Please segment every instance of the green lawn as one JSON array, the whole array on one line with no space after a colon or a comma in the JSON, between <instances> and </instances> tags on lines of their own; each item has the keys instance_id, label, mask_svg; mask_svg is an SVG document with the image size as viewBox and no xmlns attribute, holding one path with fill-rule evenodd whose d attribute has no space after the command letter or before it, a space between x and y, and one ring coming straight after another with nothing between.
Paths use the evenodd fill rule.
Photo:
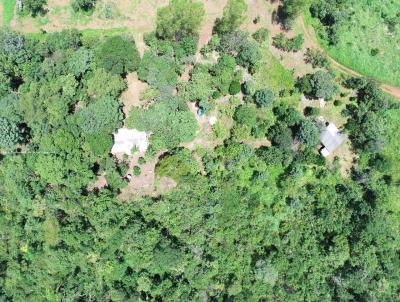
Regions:
<instances>
[{"instance_id":1,"label":"green lawn","mask_svg":"<svg viewBox=\"0 0 400 302\"><path fill-rule=\"evenodd\" d=\"M293 88L294 84L294 78L290 71L286 70L279 61L279 60L274 57L266 46L262 47L263 58L261 62L261 66L254 76L255 81L258 88L262 88L267 87L272 89L276 93L284 89L289 90Z\"/></svg>"},{"instance_id":2,"label":"green lawn","mask_svg":"<svg viewBox=\"0 0 400 302\"><path fill-rule=\"evenodd\" d=\"M394 31L390 33L382 15L395 16L396 12L400 12L400 1L386 0L358 0L352 2L351 11L354 14L349 21L342 22L339 26L339 42L333 46L325 45L328 43L322 43L332 58L343 64L364 75L386 83L400 87L400 52L399 48L400 36L400 28L399 24ZM306 14L305 18L308 23L314 23L314 27L318 29L317 20L311 20L310 16ZM374 49L378 49L378 54L374 56L370 53Z\"/></svg>"},{"instance_id":3,"label":"green lawn","mask_svg":"<svg viewBox=\"0 0 400 302\"><path fill-rule=\"evenodd\" d=\"M3 27L8 27L10 23L13 18L14 14L14 9L16 1L17 0L2 0L3 12L3 17L2 15L3 21Z\"/></svg>"}]
</instances>

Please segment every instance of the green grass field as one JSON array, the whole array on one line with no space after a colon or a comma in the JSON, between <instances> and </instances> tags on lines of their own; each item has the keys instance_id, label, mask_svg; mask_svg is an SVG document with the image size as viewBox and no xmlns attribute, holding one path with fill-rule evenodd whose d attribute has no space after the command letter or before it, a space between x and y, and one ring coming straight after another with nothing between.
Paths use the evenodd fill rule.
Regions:
<instances>
[{"instance_id":1,"label":"green grass field","mask_svg":"<svg viewBox=\"0 0 400 302\"><path fill-rule=\"evenodd\" d=\"M267 87L272 89L276 93L284 89L289 90L293 88L294 84L294 78L290 71L286 70L279 61L279 60L274 57L268 49L268 48L264 46L261 48L263 55L261 65L259 69L256 73L254 77L256 82L257 88L262 88Z\"/></svg>"},{"instance_id":2,"label":"green grass field","mask_svg":"<svg viewBox=\"0 0 400 302\"><path fill-rule=\"evenodd\" d=\"M400 87L400 57L399 53L400 31L400 25L396 26L394 31L390 32L382 17L384 15L391 16L395 16L396 12L400 12L400 1L386 0L358 0L352 2L351 11L354 14L350 20L341 23L339 27L339 42L333 46L328 46L327 43L321 43L323 47L327 50L330 56L342 64L347 66L364 75L386 83ZM307 23L314 23L314 28L318 20L312 20L310 16L306 14L305 18ZM377 49L379 54L371 55L373 49Z\"/></svg>"},{"instance_id":3,"label":"green grass field","mask_svg":"<svg viewBox=\"0 0 400 302\"><path fill-rule=\"evenodd\" d=\"M2 0L3 11L2 16L3 23L3 27L8 27L10 23L13 18L14 14L14 9L16 1L17 0Z\"/></svg>"}]
</instances>

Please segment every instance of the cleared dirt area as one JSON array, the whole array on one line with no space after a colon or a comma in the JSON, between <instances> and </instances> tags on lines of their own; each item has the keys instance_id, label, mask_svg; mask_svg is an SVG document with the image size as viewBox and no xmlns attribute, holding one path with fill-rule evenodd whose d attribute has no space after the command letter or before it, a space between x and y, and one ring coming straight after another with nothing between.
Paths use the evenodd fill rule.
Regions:
<instances>
[{"instance_id":1,"label":"cleared dirt area","mask_svg":"<svg viewBox=\"0 0 400 302\"><path fill-rule=\"evenodd\" d=\"M199 34L199 49L201 49L210 39L212 35L212 32L215 21L217 18L222 16L223 9L227 2L227 0L207 0L203 1L205 9L205 16L202 27Z\"/></svg>"},{"instance_id":2,"label":"cleared dirt area","mask_svg":"<svg viewBox=\"0 0 400 302\"><path fill-rule=\"evenodd\" d=\"M138 197L147 195L154 196L164 193L176 185L172 179L168 178L161 179L157 179L155 173L155 168L159 158L166 150L158 152L154 158L141 165L138 165L138 161L139 157L144 156L144 153L138 152L131 157L128 172L132 174L132 177L129 182L127 187L123 188L120 193L118 197L121 201L129 201L133 197ZM141 168L141 174L138 176L133 176L132 171L133 167L137 165Z\"/></svg>"},{"instance_id":3,"label":"cleared dirt area","mask_svg":"<svg viewBox=\"0 0 400 302\"><path fill-rule=\"evenodd\" d=\"M128 88L122 93L121 98L122 101L124 106L123 107L123 111L126 117L128 115L129 111L132 107L139 106L141 105L140 98L140 96L141 92L145 90L148 86L148 84L139 80L137 77L137 73L135 72L127 75L127 79Z\"/></svg>"}]
</instances>

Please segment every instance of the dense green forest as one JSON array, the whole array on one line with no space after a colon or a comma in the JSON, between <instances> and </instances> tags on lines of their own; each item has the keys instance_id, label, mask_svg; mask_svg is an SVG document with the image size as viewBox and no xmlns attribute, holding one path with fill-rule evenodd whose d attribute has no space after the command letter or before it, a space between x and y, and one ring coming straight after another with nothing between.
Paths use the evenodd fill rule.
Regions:
<instances>
[{"instance_id":1,"label":"dense green forest","mask_svg":"<svg viewBox=\"0 0 400 302\"><path fill-rule=\"evenodd\" d=\"M4 30L0 33L0 278L0 301L319 301L400 301L400 156L399 151L400 107L398 102L385 95L373 81L360 78L339 77L331 71L322 69L290 81L287 87L278 91L256 81L264 72L266 30L251 35L240 30L247 7L243 0L230 0L215 25L212 39L201 50L203 61L195 61L204 9L200 3L187 0L172 0L170 4L158 11L155 31L144 35L147 50L140 56L133 36L118 33L84 36L76 29L37 35L24 35ZM145 160L152 160L159 151L163 153L156 166L156 176L172 178L178 185L167 193L121 201L117 196L127 184L128 163L112 156L113 133L123 125L151 133ZM349 137L356 159L349 176L342 174L337 160L328 161L318 153L320 131L313 115L304 114L298 108L301 92L312 99L325 98L331 103L344 90L350 94L341 114L347 119L344 130ZM200 147L193 151L182 146L195 139L199 126L188 106L192 101L207 114L217 109L224 124L218 123L213 128L214 139L222 142L215 147ZM126 116L122 110L121 94L127 87L127 75L132 72L149 85L147 101L141 106L133 107ZM90 188L100 174L106 176L107 186L98 190ZM256 148L250 142L267 139L270 143ZM187 81L180 78L189 65L190 73ZM309 53L311 59L319 54Z\"/></svg>"}]
</instances>

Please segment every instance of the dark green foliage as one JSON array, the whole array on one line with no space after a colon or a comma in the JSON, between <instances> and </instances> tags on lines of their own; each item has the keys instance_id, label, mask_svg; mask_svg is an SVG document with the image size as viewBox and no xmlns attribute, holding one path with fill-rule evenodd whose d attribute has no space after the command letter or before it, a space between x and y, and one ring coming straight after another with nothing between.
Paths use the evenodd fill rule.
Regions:
<instances>
[{"instance_id":1,"label":"dark green foliage","mask_svg":"<svg viewBox=\"0 0 400 302\"><path fill-rule=\"evenodd\" d=\"M95 8L96 0L73 0L72 5L73 10L76 11L82 10L87 12Z\"/></svg>"},{"instance_id":2,"label":"dark green foliage","mask_svg":"<svg viewBox=\"0 0 400 302\"><path fill-rule=\"evenodd\" d=\"M235 95L239 93L241 90L241 85L239 81L232 81L229 87L229 92L231 95Z\"/></svg>"},{"instance_id":3,"label":"dark green foliage","mask_svg":"<svg viewBox=\"0 0 400 302\"><path fill-rule=\"evenodd\" d=\"M200 172L199 165L198 163L189 150L184 148L174 150L170 153L163 155L156 167L156 174L159 176L163 176L170 177L177 182L183 181L186 177L190 176L194 176Z\"/></svg>"},{"instance_id":4,"label":"dark green foliage","mask_svg":"<svg viewBox=\"0 0 400 302\"><path fill-rule=\"evenodd\" d=\"M87 81L87 94L91 97L99 97L108 96L115 97L119 96L122 91L127 87L126 83L121 78L119 75L112 74L104 70L105 69L100 68L95 70L90 76Z\"/></svg>"},{"instance_id":5,"label":"dark green foliage","mask_svg":"<svg viewBox=\"0 0 400 302\"><path fill-rule=\"evenodd\" d=\"M308 74L298 79L296 86L303 93L314 98L319 98L330 99L337 93L338 89L334 77L329 73L320 70L313 74Z\"/></svg>"},{"instance_id":6,"label":"dark green foliage","mask_svg":"<svg viewBox=\"0 0 400 302\"><path fill-rule=\"evenodd\" d=\"M267 89L260 89L262 90L257 90L254 95L254 102L260 107L267 107L272 106L273 103L275 98L274 94L271 90Z\"/></svg>"},{"instance_id":7,"label":"dark green foliage","mask_svg":"<svg viewBox=\"0 0 400 302\"><path fill-rule=\"evenodd\" d=\"M133 108L129 115L128 126L143 131L151 131L152 133L150 138L151 146L154 150L168 149L176 147L181 143L193 140L197 127L196 121L192 113L188 110L187 106L180 98L172 97L172 98L153 104L146 110L138 108Z\"/></svg>"},{"instance_id":8,"label":"dark green foliage","mask_svg":"<svg viewBox=\"0 0 400 302\"><path fill-rule=\"evenodd\" d=\"M322 52L316 49L308 48L305 54L305 62L310 64L315 68L319 67L322 68L329 68L330 66L330 62L328 57Z\"/></svg>"},{"instance_id":9,"label":"dark green foliage","mask_svg":"<svg viewBox=\"0 0 400 302\"><path fill-rule=\"evenodd\" d=\"M316 73L312 75L310 79L310 83L312 88L312 93L314 97L319 98L330 99L337 92L338 88L335 82L335 80L333 76L329 73L322 71L317 71Z\"/></svg>"},{"instance_id":10,"label":"dark green foliage","mask_svg":"<svg viewBox=\"0 0 400 302\"><path fill-rule=\"evenodd\" d=\"M23 11L35 17L40 14L44 14L45 12L45 7L47 3L47 0L24 0L23 3Z\"/></svg>"},{"instance_id":11,"label":"dark green foliage","mask_svg":"<svg viewBox=\"0 0 400 302\"><path fill-rule=\"evenodd\" d=\"M311 4L310 9L311 14L313 17L318 19L325 28L325 32L328 40L330 44L336 44L338 41L338 34L337 30L340 28L339 25L350 17L351 13L351 5L350 1L346 0L330 0L326 1L316 1Z\"/></svg>"},{"instance_id":12,"label":"dark green foliage","mask_svg":"<svg viewBox=\"0 0 400 302\"><path fill-rule=\"evenodd\" d=\"M139 157L138 162L138 164L144 164L146 161L144 157Z\"/></svg>"},{"instance_id":13,"label":"dark green foliage","mask_svg":"<svg viewBox=\"0 0 400 302\"><path fill-rule=\"evenodd\" d=\"M312 95L313 89L312 85L311 84L311 75L306 75L302 77L297 79L296 86L297 89L304 94L309 96Z\"/></svg>"},{"instance_id":14,"label":"dark green foliage","mask_svg":"<svg viewBox=\"0 0 400 302\"><path fill-rule=\"evenodd\" d=\"M317 126L313 122L308 120L304 120L300 125L297 135L297 136L300 141L301 142L307 146L312 147L316 146L319 142L320 138L320 131Z\"/></svg>"},{"instance_id":15,"label":"dark green foliage","mask_svg":"<svg viewBox=\"0 0 400 302\"><path fill-rule=\"evenodd\" d=\"M96 60L97 66L103 68L107 71L116 74L122 75L132 71L136 69L139 63L140 59L139 53L136 47L134 40L130 38L125 39L120 36L114 36L107 38L107 40L101 44L99 48L96 52Z\"/></svg>"},{"instance_id":16,"label":"dark green foliage","mask_svg":"<svg viewBox=\"0 0 400 302\"><path fill-rule=\"evenodd\" d=\"M255 125L257 121L257 111L255 107L251 105L240 105L235 112L234 117L234 118L237 123L251 127L255 126Z\"/></svg>"},{"instance_id":17,"label":"dark green foliage","mask_svg":"<svg viewBox=\"0 0 400 302\"><path fill-rule=\"evenodd\" d=\"M178 69L177 65L172 58L165 56L157 56L150 51L146 51L139 65L138 70L138 75L139 79L147 82L151 85L158 89L163 93L170 94L175 87L177 83L178 74L177 73Z\"/></svg>"},{"instance_id":18,"label":"dark green foliage","mask_svg":"<svg viewBox=\"0 0 400 302\"><path fill-rule=\"evenodd\" d=\"M258 108L253 104L240 105L234 97L228 102L235 117L251 136L248 142L252 146L254 137L262 138L267 129L272 146L254 147L228 139L213 148L202 135L193 143L194 151L180 147L185 140L193 142L197 126L193 113L189 111L179 88L175 97L160 96L145 108L135 107L125 125L148 131L150 137L149 164L157 148L164 150L156 167L157 175L175 178L176 187L167 192L146 190L128 196L134 187L127 188L128 156L116 161L109 153L119 111L118 89L103 89L104 97L97 96L95 87L88 93L88 82L99 70L89 62L91 47L84 48L70 36L59 42L62 48L55 49L57 34L46 34L44 40L33 42L28 37L21 49L18 40L8 53L1 52L0 70L5 72L5 94L0 97L0 117L26 131L30 138L14 153L2 148L0 162L0 300L9 301L329 301L398 301L400 223L398 205L399 188L398 149L399 110L373 83L366 81L359 85L356 98L349 109L346 129L359 159L348 177L342 177L336 167L319 155L316 147L293 144L293 132L298 136L298 128L307 138L313 130L307 128L299 113L286 98L280 98L273 109ZM215 65L198 65L192 72L197 75L195 96L205 102L220 87L240 78L231 67L232 57L227 56ZM11 85L17 77L21 80L17 94ZM96 133L84 133L81 128L104 129ZM108 78L121 80L119 74ZM202 91L209 84L209 91Z\"/></svg>"},{"instance_id":19,"label":"dark green foliage","mask_svg":"<svg viewBox=\"0 0 400 302\"><path fill-rule=\"evenodd\" d=\"M157 11L157 19L156 32L158 36L167 39L174 39L179 40L186 36L196 34L199 30L205 12L203 4L195 2L191 0L172 0L169 5L162 8Z\"/></svg>"},{"instance_id":20,"label":"dark green foliage","mask_svg":"<svg viewBox=\"0 0 400 302\"><path fill-rule=\"evenodd\" d=\"M141 170L139 166L134 166L133 169L133 173L135 176L139 176L141 174Z\"/></svg>"},{"instance_id":21,"label":"dark green foliage","mask_svg":"<svg viewBox=\"0 0 400 302\"><path fill-rule=\"evenodd\" d=\"M97 134L86 134L84 137L86 143L88 148L95 158L96 157L100 157L105 155L109 153L113 144L112 136L109 133L105 132L101 132Z\"/></svg>"},{"instance_id":22,"label":"dark green foliage","mask_svg":"<svg viewBox=\"0 0 400 302\"><path fill-rule=\"evenodd\" d=\"M262 56L261 53L259 46L254 41L246 40L246 42L241 45L237 54L236 58L236 62L240 65L248 69L251 74L254 74L257 70L259 66L259 60L260 62Z\"/></svg>"},{"instance_id":23,"label":"dark green foliage","mask_svg":"<svg viewBox=\"0 0 400 302\"><path fill-rule=\"evenodd\" d=\"M259 43L263 43L268 41L269 37L269 33L268 29L264 28L258 28L252 35L252 37Z\"/></svg>"},{"instance_id":24,"label":"dark green foliage","mask_svg":"<svg viewBox=\"0 0 400 302\"><path fill-rule=\"evenodd\" d=\"M342 101L340 100L335 100L334 102L334 106L337 107L341 106L342 105Z\"/></svg>"},{"instance_id":25,"label":"dark green foliage","mask_svg":"<svg viewBox=\"0 0 400 302\"><path fill-rule=\"evenodd\" d=\"M375 84L371 82L367 82L365 86L359 89L357 99L358 107L354 107L351 113L352 118L347 123L346 128L350 131L353 143L355 147L367 153L378 153L382 151L383 143L384 120L382 114L389 106L387 98Z\"/></svg>"},{"instance_id":26,"label":"dark green foliage","mask_svg":"<svg viewBox=\"0 0 400 302\"><path fill-rule=\"evenodd\" d=\"M305 116L312 116L314 117L320 114L320 109L316 107L309 107L309 106L305 108L304 111Z\"/></svg>"},{"instance_id":27,"label":"dark green foliage","mask_svg":"<svg viewBox=\"0 0 400 302\"><path fill-rule=\"evenodd\" d=\"M239 30L231 32L225 33L221 36L219 46L219 51L220 49L223 53L227 53L234 56L239 52L242 46L246 43L248 43L249 37L248 33Z\"/></svg>"},{"instance_id":28,"label":"dark green foliage","mask_svg":"<svg viewBox=\"0 0 400 302\"><path fill-rule=\"evenodd\" d=\"M44 48L47 48L50 52L54 52L57 50L76 49L81 46L81 33L74 29L70 29L72 30L63 30L59 32L56 32L50 35L45 36L46 42L44 45L40 45Z\"/></svg>"},{"instance_id":29,"label":"dark green foliage","mask_svg":"<svg viewBox=\"0 0 400 302\"><path fill-rule=\"evenodd\" d=\"M85 107L81 109L76 112L77 120L78 123L84 133L97 134L104 131L108 132L112 132L119 127L122 120L122 112L118 101L110 97L104 97L95 100L89 104Z\"/></svg>"},{"instance_id":30,"label":"dark green foliage","mask_svg":"<svg viewBox=\"0 0 400 302\"><path fill-rule=\"evenodd\" d=\"M307 6L310 2L307 0L284 0L283 2L282 15L283 20L283 25L285 29L291 29L293 25L294 20L298 17Z\"/></svg>"},{"instance_id":31,"label":"dark green foliage","mask_svg":"<svg viewBox=\"0 0 400 302\"><path fill-rule=\"evenodd\" d=\"M247 10L247 6L244 0L228 0L228 2L224 9L222 18L218 18L214 27L214 31L219 34L230 32L237 30L243 22L245 18L245 13Z\"/></svg>"},{"instance_id":32,"label":"dark green foliage","mask_svg":"<svg viewBox=\"0 0 400 302\"><path fill-rule=\"evenodd\" d=\"M12 123L5 118L0 118L0 148L11 147L15 145L19 142L21 141L21 137L20 132L16 124Z\"/></svg>"},{"instance_id":33,"label":"dark green foliage","mask_svg":"<svg viewBox=\"0 0 400 302\"><path fill-rule=\"evenodd\" d=\"M291 52L295 52L300 51L302 47L304 42L304 38L302 34L300 34L292 38L288 38L282 33L281 33L274 37L273 38L273 44L275 47L284 51Z\"/></svg>"},{"instance_id":34,"label":"dark green foliage","mask_svg":"<svg viewBox=\"0 0 400 302\"><path fill-rule=\"evenodd\" d=\"M242 86L242 90L245 95L252 96L255 92L256 91L255 82L250 80L245 82L244 82Z\"/></svg>"},{"instance_id":35,"label":"dark green foliage","mask_svg":"<svg viewBox=\"0 0 400 302\"><path fill-rule=\"evenodd\" d=\"M276 123L268 132L268 138L272 141L273 145L277 147L281 150L285 152L289 152L291 150L293 143L293 137L292 130L284 123Z\"/></svg>"}]
</instances>

